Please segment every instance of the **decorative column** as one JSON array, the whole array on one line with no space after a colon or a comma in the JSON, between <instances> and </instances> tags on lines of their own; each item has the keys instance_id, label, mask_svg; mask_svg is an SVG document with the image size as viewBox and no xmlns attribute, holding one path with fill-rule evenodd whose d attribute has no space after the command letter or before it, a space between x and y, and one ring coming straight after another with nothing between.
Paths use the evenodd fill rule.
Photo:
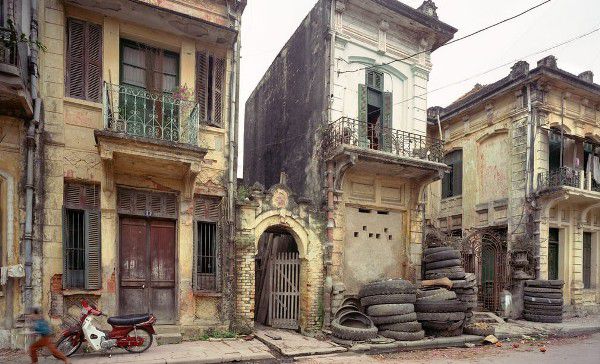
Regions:
<instances>
[{"instance_id":1,"label":"decorative column","mask_svg":"<svg viewBox=\"0 0 600 364\"><path fill-rule=\"evenodd\" d=\"M571 291L570 303L574 305L581 303L582 299L582 291L584 287L583 280L583 217L582 215L576 225L573 236L572 256L571 275L572 279L570 287ZM565 255L565 261L570 258L567 253Z\"/></svg>"}]
</instances>

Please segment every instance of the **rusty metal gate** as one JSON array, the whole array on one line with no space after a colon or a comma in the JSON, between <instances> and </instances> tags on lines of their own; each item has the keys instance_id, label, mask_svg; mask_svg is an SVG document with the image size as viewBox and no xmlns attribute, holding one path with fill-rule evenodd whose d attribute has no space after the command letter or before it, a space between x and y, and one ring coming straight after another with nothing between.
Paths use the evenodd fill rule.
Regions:
<instances>
[{"instance_id":1,"label":"rusty metal gate","mask_svg":"<svg viewBox=\"0 0 600 364\"><path fill-rule=\"evenodd\" d=\"M475 273L478 285L478 300L480 307L493 312L500 310L500 292L509 286L509 262L506 243L506 238L502 231L491 229L485 229L479 230L467 236L464 240L462 248L462 255L465 271Z\"/></svg>"},{"instance_id":2,"label":"rusty metal gate","mask_svg":"<svg viewBox=\"0 0 600 364\"><path fill-rule=\"evenodd\" d=\"M269 299L269 319L270 325L277 328L294 329L298 329L299 303L299 288L300 266L299 252L279 252L271 262L270 273L270 283L271 293Z\"/></svg>"}]
</instances>

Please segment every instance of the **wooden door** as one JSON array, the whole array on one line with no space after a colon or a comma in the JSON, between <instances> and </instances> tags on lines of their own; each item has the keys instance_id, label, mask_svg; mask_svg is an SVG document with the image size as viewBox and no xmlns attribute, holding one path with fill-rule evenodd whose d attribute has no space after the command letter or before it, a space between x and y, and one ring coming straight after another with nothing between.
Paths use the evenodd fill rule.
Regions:
<instances>
[{"instance_id":1,"label":"wooden door","mask_svg":"<svg viewBox=\"0 0 600 364\"><path fill-rule=\"evenodd\" d=\"M283 252L277 254L275 258L271 260L270 275L271 293L269 303L269 321L272 326L277 328L294 329L298 329L299 303L299 289L300 261L298 252Z\"/></svg>"},{"instance_id":2,"label":"wooden door","mask_svg":"<svg viewBox=\"0 0 600 364\"><path fill-rule=\"evenodd\" d=\"M559 231L555 228L551 228L549 232L548 257L548 279L558 279L559 275Z\"/></svg>"},{"instance_id":3,"label":"wooden door","mask_svg":"<svg viewBox=\"0 0 600 364\"><path fill-rule=\"evenodd\" d=\"M176 317L175 310L175 221L170 221L128 217L120 218L120 276L119 309L120 315L151 312L157 317L159 323L173 323Z\"/></svg>"},{"instance_id":4,"label":"wooden door","mask_svg":"<svg viewBox=\"0 0 600 364\"><path fill-rule=\"evenodd\" d=\"M588 232L584 232L583 235L583 281L585 289L591 288L591 267L592 245L592 234Z\"/></svg>"}]
</instances>

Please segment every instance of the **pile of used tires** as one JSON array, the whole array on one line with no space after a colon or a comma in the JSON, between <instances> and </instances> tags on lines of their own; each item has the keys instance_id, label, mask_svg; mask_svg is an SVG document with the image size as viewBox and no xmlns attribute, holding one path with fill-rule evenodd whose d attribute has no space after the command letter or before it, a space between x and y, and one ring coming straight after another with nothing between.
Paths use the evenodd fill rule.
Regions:
<instances>
[{"instance_id":1,"label":"pile of used tires","mask_svg":"<svg viewBox=\"0 0 600 364\"><path fill-rule=\"evenodd\" d=\"M370 318L360 311L360 304L358 300L350 298L343 301L342 305L336 312L333 320L331 324L331 331L335 341L341 344L350 344L356 341L366 341L375 338L379 332Z\"/></svg>"},{"instance_id":2,"label":"pile of used tires","mask_svg":"<svg viewBox=\"0 0 600 364\"><path fill-rule=\"evenodd\" d=\"M417 320L417 315L415 314L414 303L416 299L416 289L414 285L407 281L400 279L392 279L383 281L373 282L365 285L359 290L360 304L376 326L381 336L400 341L412 341L419 340L424 338L424 332L421 325Z\"/></svg>"},{"instance_id":3,"label":"pile of used tires","mask_svg":"<svg viewBox=\"0 0 600 364\"><path fill-rule=\"evenodd\" d=\"M445 288L434 287L417 290L417 298L414 306L417 318L428 335L437 336L458 336L462 334L465 321L465 313L467 310L467 305L457 298L457 294Z\"/></svg>"},{"instance_id":4,"label":"pile of used tires","mask_svg":"<svg viewBox=\"0 0 600 364\"><path fill-rule=\"evenodd\" d=\"M524 308L523 315L526 320L535 322L550 323L558 323L562 322L563 304L563 296L562 289L564 282L561 280L525 280L523 300L524 300Z\"/></svg>"},{"instance_id":5,"label":"pile of used tires","mask_svg":"<svg viewBox=\"0 0 600 364\"><path fill-rule=\"evenodd\" d=\"M473 311L477 306L477 298L478 290L475 273L466 273L464 279L460 280L456 280L452 281L452 286L451 290L456 293L457 298L461 301L465 303L466 308L465 315L465 324L470 323L473 316Z\"/></svg>"},{"instance_id":6,"label":"pile of used tires","mask_svg":"<svg viewBox=\"0 0 600 364\"><path fill-rule=\"evenodd\" d=\"M466 274L462 264L460 251L448 246L442 246L438 247L432 247L424 249L423 254L423 260L425 268L425 279L436 279L446 277L452 280L460 281L465 279Z\"/></svg>"}]
</instances>

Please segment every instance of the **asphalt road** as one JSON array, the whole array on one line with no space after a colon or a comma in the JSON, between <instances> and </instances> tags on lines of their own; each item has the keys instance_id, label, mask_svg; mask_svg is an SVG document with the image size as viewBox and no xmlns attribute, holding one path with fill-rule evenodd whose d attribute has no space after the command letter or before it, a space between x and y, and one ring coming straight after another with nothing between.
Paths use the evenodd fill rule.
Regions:
<instances>
[{"instance_id":1,"label":"asphalt road","mask_svg":"<svg viewBox=\"0 0 600 364\"><path fill-rule=\"evenodd\" d=\"M503 342L501 347L491 346L480 346L473 348L462 348L440 349L369 356L365 355L351 354L332 356L311 357L303 358L297 362L308 364L309 363L337 364L346 363L372 364L393 363L427 364L440 363L448 364L453 363L495 363L560 364L573 363L582 364L591 363L596 364L600 363L600 333L587 337L511 342ZM545 352L540 351L540 347L546 348Z\"/></svg>"}]
</instances>

